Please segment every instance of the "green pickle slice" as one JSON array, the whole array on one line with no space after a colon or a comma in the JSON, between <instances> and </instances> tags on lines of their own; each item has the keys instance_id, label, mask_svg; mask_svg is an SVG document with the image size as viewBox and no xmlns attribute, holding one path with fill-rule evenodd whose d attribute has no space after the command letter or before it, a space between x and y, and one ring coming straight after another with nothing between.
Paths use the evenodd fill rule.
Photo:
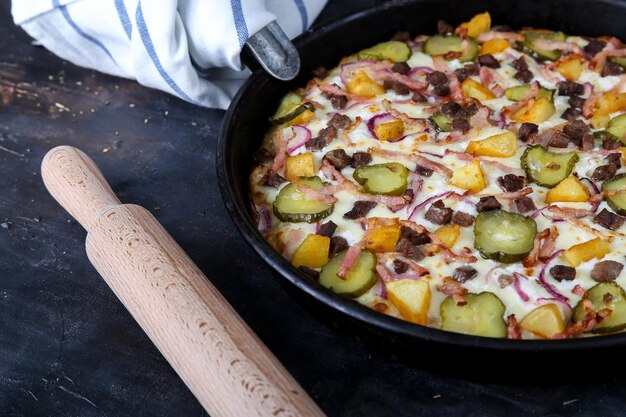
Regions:
<instances>
[{"instance_id":1,"label":"green pickle slice","mask_svg":"<svg viewBox=\"0 0 626 417\"><path fill-rule=\"evenodd\" d=\"M388 59L394 62L405 62L411 57L412 53L411 49L405 42L397 41L389 41L380 43L372 47L363 50L357 53L357 58L360 60L381 60Z\"/></svg>"},{"instance_id":2,"label":"green pickle slice","mask_svg":"<svg viewBox=\"0 0 626 417\"><path fill-rule=\"evenodd\" d=\"M353 177L359 184L363 186L366 192L370 194L397 195L402 195L406 191L408 184L408 180L409 170L402 164L396 162L362 166L357 168L353 173Z\"/></svg>"},{"instance_id":3,"label":"green pickle slice","mask_svg":"<svg viewBox=\"0 0 626 417\"><path fill-rule=\"evenodd\" d=\"M624 144L626 144L626 114L622 114L611 119L606 129L601 131L595 132L594 137L601 140L608 138L620 141Z\"/></svg>"},{"instance_id":4,"label":"green pickle slice","mask_svg":"<svg viewBox=\"0 0 626 417\"><path fill-rule=\"evenodd\" d=\"M524 47L532 54L540 58L554 61L558 60L561 55L561 51L557 50L547 50L540 48L535 44L536 40L541 39L560 41L566 41L566 35L561 32L542 33L532 32L528 32L524 34Z\"/></svg>"},{"instance_id":5,"label":"green pickle slice","mask_svg":"<svg viewBox=\"0 0 626 417\"><path fill-rule=\"evenodd\" d=\"M605 195L604 199L610 207L612 209L617 213L621 215L626 215L626 191L624 194L614 195L613 196ZM617 191L626 190L626 173L622 173L603 183L601 187L603 191Z\"/></svg>"},{"instance_id":6,"label":"green pickle slice","mask_svg":"<svg viewBox=\"0 0 626 417\"><path fill-rule=\"evenodd\" d=\"M440 132L450 132L451 128L452 120L446 116L438 112L432 116L431 115L431 120L433 121L435 125L435 129Z\"/></svg>"},{"instance_id":7,"label":"green pickle slice","mask_svg":"<svg viewBox=\"0 0 626 417\"><path fill-rule=\"evenodd\" d=\"M334 205L320 201L307 199L304 193L298 190L294 183L289 183L281 189L273 204L273 212L280 221L294 223L301 222L314 223L330 215L333 211ZM319 177L301 177L300 180L303 184L315 189L320 188L323 184Z\"/></svg>"},{"instance_id":8,"label":"green pickle slice","mask_svg":"<svg viewBox=\"0 0 626 417\"><path fill-rule=\"evenodd\" d=\"M521 168L525 171L529 181L532 181L542 186L551 188L570 175L579 157L576 152L558 153L554 153L539 145L532 145L527 147L521 158Z\"/></svg>"},{"instance_id":9,"label":"green pickle slice","mask_svg":"<svg viewBox=\"0 0 626 417\"><path fill-rule=\"evenodd\" d=\"M423 52L430 55L445 55L451 52L463 52L462 40L460 37L452 35L435 35L428 38L423 45ZM464 52L458 59L462 62L474 60L477 57L479 50L478 44L472 39L468 38L467 48ZM452 57L452 59L457 57Z\"/></svg>"},{"instance_id":10,"label":"green pickle slice","mask_svg":"<svg viewBox=\"0 0 626 417\"><path fill-rule=\"evenodd\" d=\"M617 332L626 329L626 294L623 288L614 282L606 282L597 284L588 290L589 299L593 306L593 310L597 312L603 309L607 308L612 311L611 315L605 318L592 332L601 334ZM581 300L574 309L572 320L578 321L584 318L585 313Z\"/></svg>"},{"instance_id":11,"label":"green pickle slice","mask_svg":"<svg viewBox=\"0 0 626 417\"><path fill-rule=\"evenodd\" d=\"M507 336L507 326L503 317L505 312L505 307L495 294L488 292L483 292L479 294L469 293L463 297L468 304L462 305L457 305L456 301L450 296L446 298L440 306L440 314L442 321L442 329L448 331L472 335L497 338L503 338Z\"/></svg>"},{"instance_id":12,"label":"green pickle slice","mask_svg":"<svg viewBox=\"0 0 626 417\"><path fill-rule=\"evenodd\" d=\"M516 213L512 213L502 210L492 210L479 213L475 220L474 229L475 238L474 243L474 247L480 252L483 257L505 263L511 263L519 261L526 257L534 246L534 239L537 232L537 224L533 219Z\"/></svg>"},{"instance_id":13,"label":"green pickle slice","mask_svg":"<svg viewBox=\"0 0 626 417\"><path fill-rule=\"evenodd\" d=\"M523 99L527 95L531 88L531 85L522 85L509 88L505 91L505 95L509 100L514 101L519 101ZM537 94L537 98L545 98L552 101L553 99L554 90L547 89L541 86Z\"/></svg>"},{"instance_id":14,"label":"green pickle slice","mask_svg":"<svg viewBox=\"0 0 626 417\"><path fill-rule=\"evenodd\" d=\"M323 286L338 294L354 298L358 297L366 292L376 284L377 280L377 276L375 271L376 263L376 257L371 251L362 251L353 267L348 270L344 279L340 278L337 274L347 251L340 252L331 259L326 265L322 267L319 278L319 283Z\"/></svg>"},{"instance_id":15,"label":"green pickle slice","mask_svg":"<svg viewBox=\"0 0 626 417\"><path fill-rule=\"evenodd\" d=\"M273 124L280 125L288 122L308 110L315 111L314 106L309 102L301 103L302 97L292 91L283 97L276 112L270 119Z\"/></svg>"}]
</instances>

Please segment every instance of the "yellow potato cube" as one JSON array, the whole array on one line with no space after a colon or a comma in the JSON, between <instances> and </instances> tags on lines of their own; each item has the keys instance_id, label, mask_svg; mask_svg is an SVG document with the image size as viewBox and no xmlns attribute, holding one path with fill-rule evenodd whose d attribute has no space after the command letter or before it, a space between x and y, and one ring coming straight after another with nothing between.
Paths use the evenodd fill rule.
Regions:
<instances>
[{"instance_id":1,"label":"yellow potato cube","mask_svg":"<svg viewBox=\"0 0 626 417\"><path fill-rule=\"evenodd\" d=\"M481 168L479 160L475 158L470 165L468 164L455 171L449 181L450 184L461 188L475 192L479 192L486 187L486 183L483 172Z\"/></svg>"},{"instance_id":2,"label":"yellow potato cube","mask_svg":"<svg viewBox=\"0 0 626 417\"><path fill-rule=\"evenodd\" d=\"M414 323L424 325L428 324L428 311L430 306L431 296L430 286L427 280L401 279L386 283L388 298L398 309L401 315L407 320Z\"/></svg>"},{"instance_id":3,"label":"yellow potato cube","mask_svg":"<svg viewBox=\"0 0 626 417\"><path fill-rule=\"evenodd\" d=\"M467 33L469 37L476 37L482 33L489 31L491 24L491 18L489 12L485 12L480 14L475 15L469 22L461 23L460 27L467 29Z\"/></svg>"},{"instance_id":4,"label":"yellow potato cube","mask_svg":"<svg viewBox=\"0 0 626 417\"><path fill-rule=\"evenodd\" d=\"M505 132L505 133L494 135L482 140L477 141L473 141L469 143L465 152L477 156L508 157L514 156L517 151L517 142L516 135L511 132Z\"/></svg>"},{"instance_id":5,"label":"yellow potato cube","mask_svg":"<svg viewBox=\"0 0 626 417\"><path fill-rule=\"evenodd\" d=\"M580 76L583 70L583 58L578 55L569 55L555 65L555 70L566 78L571 81L576 81Z\"/></svg>"},{"instance_id":6,"label":"yellow potato cube","mask_svg":"<svg viewBox=\"0 0 626 417\"><path fill-rule=\"evenodd\" d=\"M609 115L603 114L594 114L591 119L591 125L596 129L606 128L608 125L611 119Z\"/></svg>"},{"instance_id":7,"label":"yellow potato cube","mask_svg":"<svg viewBox=\"0 0 626 417\"><path fill-rule=\"evenodd\" d=\"M529 101L525 106L513 113L510 117L513 120L522 123L526 122L538 124L550 118L555 112L555 108L552 102L546 98L544 97L538 99Z\"/></svg>"},{"instance_id":8,"label":"yellow potato cube","mask_svg":"<svg viewBox=\"0 0 626 417\"><path fill-rule=\"evenodd\" d=\"M520 328L528 331L538 336L549 339L560 333L565 332L565 323L561 312L557 305L552 303L537 307L526 315L519 324Z\"/></svg>"},{"instance_id":9,"label":"yellow potato cube","mask_svg":"<svg viewBox=\"0 0 626 417\"><path fill-rule=\"evenodd\" d=\"M351 80L347 82L346 87L347 91L352 94L356 94L368 97L372 97L386 92L384 87L376 83L369 77L365 71L361 70L356 72Z\"/></svg>"},{"instance_id":10,"label":"yellow potato cube","mask_svg":"<svg viewBox=\"0 0 626 417\"><path fill-rule=\"evenodd\" d=\"M296 179L300 177L309 177L315 175L314 160L313 154L309 152L304 153L288 157L286 161L285 171L285 175L288 180L293 182L295 178Z\"/></svg>"},{"instance_id":11,"label":"yellow potato cube","mask_svg":"<svg viewBox=\"0 0 626 417\"><path fill-rule=\"evenodd\" d=\"M287 125L302 125L309 121L313 118L314 114L314 111L310 110L306 110L293 119L287 122Z\"/></svg>"},{"instance_id":12,"label":"yellow potato cube","mask_svg":"<svg viewBox=\"0 0 626 417\"><path fill-rule=\"evenodd\" d=\"M460 226L456 224L452 224L451 225L447 225L441 227L435 231L435 235L439 238L444 245L449 248L452 248L457 240L460 234Z\"/></svg>"},{"instance_id":13,"label":"yellow potato cube","mask_svg":"<svg viewBox=\"0 0 626 417\"><path fill-rule=\"evenodd\" d=\"M549 204L555 202L584 202L588 200L590 196L589 190L580 182L578 178L574 176L570 176L561 181L553 188L548 191L545 198L545 202Z\"/></svg>"},{"instance_id":14,"label":"yellow potato cube","mask_svg":"<svg viewBox=\"0 0 626 417\"><path fill-rule=\"evenodd\" d=\"M330 238L328 237L315 234L309 234L295 251L292 256L291 261L292 265L296 267L303 266L314 269L324 266L328 261L328 257L330 245Z\"/></svg>"},{"instance_id":15,"label":"yellow potato cube","mask_svg":"<svg viewBox=\"0 0 626 417\"><path fill-rule=\"evenodd\" d=\"M600 97L595 104L593 112L594 116L605 116L618 111L625 110L626 108L626 93L607 93Z\"/></svg>"},{"instance_id":16,"label":"yellow potato cube","mask_svg":"<svg viewBox=\"0 0 626 417\"><path fill-rule=\"evenodd\" d=\"M375 252L381 253L394 251L397 242L400 236L400 225L392 225L388 226L384 226L376 229L369 234L366 241L366 249Z\"/></svg>"},{"instance_id":17,"label":"yellow potato cube","mask_svg":"<svg viewBox=\"0 0 626 417\"><path fill-rule=\"evenodd\" d=\"M403 136L404 132L404 123L400 120L397 119L392 121L384 123L379 124L373 128L377 138L382 141L388 141L392 142L397 140Z\"/></svg>"},{"instance_id":18,"label":"yellow potato cube","mask_svg":"<svg viewBox=\"0 0 626 417\"><path fill-rule=\"evenodd\" d=\"M579 266L582 262L586 262L594 258L602 259L610 250L609 245L604 241L598 237L589 241L575 245L566 250L563 254L566 260L570 262L575 267Z\"/></svg>"},{"instance_id":19,"label":"yellow potato cube","mask_svg":"<svg viewBox=\"0 0 626 417\"><path fill-rule=\"evenodd\" d=\"M461 84L461 88L465 97L471 97L476 99L480 101L489 100L495 98L495 96L489 89L478 82L470 78L466 78Z\"/></svg>"},{"instance_id":20,"label":"yellow potato cube","mask_svg":"<svg viewBox=\"0 0 626 417\"><path fill-rule=\"evenodd\" d=\"M492 54L496 54L501 52L512 46L507 40L503 39L493 39L482 43L480 51L480 55Z\"/></svg>"}]
</instances>

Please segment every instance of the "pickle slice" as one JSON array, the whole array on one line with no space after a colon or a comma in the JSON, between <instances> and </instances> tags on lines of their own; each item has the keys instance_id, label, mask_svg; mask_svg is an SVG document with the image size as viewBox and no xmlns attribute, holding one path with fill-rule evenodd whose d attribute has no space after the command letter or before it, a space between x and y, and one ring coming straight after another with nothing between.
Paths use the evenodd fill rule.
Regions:
<instances>
[{"instance_id":1,"label":"pickle slice","mask_svg":"<svg viewBox=\"0 0 626 417\"><path fill-rule=\"evenodd\" d=\"M537 224L532 218L502 210L492 210L479 213L475 220L474 229L475 238L474 241L474 247L480 252L483 257L505 263L511 263L519 261L526 257L534 246L534 239L537 232Z\"/></svg>"},{"instance_id":2,"label":"pickle slice","mask_svg":"<svg viewBox=\"0 0 626 417\"><path fill-rule=\"evenodd\" d=\"M319 283L323 286L338 294L353 298L358 297L366 292L376 284L377 280L377 276L375 271L376 263L376 256L371 252L366 250L361 252L355 264L350 268L346 274L345 279L340 278L337 274L347 251L340 252L331 259L326 265L322 267L319 278Z\"/></svg>"},{"instance_id":3,"label":"pickle slice","mask_svg":"<svg viewBox=\"0 0 626 417\"><path fill-rule=\"evenodd\" d=\"M551 152L539 145L532 145L527 147L521 158L521 167L526 173L528 180L545 187L551 188L570 175L579 157L576 152L560 153Z\"/></svg>"},{"instance_id":4,"label":"pickle slice","mask_svg":"<svg viewBox=\"0 0 626 417\"><path fill-rule=\"evenodd\" d=\"M273 212L280 221L294 223L301 222L314 223L330 215L333 211L334 205L320 201L306 198L305 194L297 189L293 183L289 183L281 189L273 204ZM301 177L300 180L303 184L315 189L320 188L323 184L319 177Z\"/></svg>"},{"instance_id":5,"label":"pickle slice","mask_svg":"<svg viewBox=\"0 0 626 417\"><path fill-rule=\"evenodd\" d=\"M605 318L593 331L595 333L611 333L620 331L626 329L626 294L623 288L614 282L606 282L597 284L588 290L589 299L593 306L593 310L597 312L603 309L607 308L612 311L611 315ZM585 317L585 313L581 300L574 309L572 320L578 321Z\"/></svg>"},{"instance_id":6,"label":"pickle slice","mask_svg":"<svg viewBox=\"0 0 626 417\"><path fill-rule=\"evenodd\" d=\"M381 60L388 59L394 62L406 62L411 56L412 52L409 46L405 42L397 41L389 41L387 42L383 42L361 51L357 53L357 58L360 60Z\"/></svg>"},{"instance_id":7,"label":"pickle slice","mask_svg":"<svg viewBox=\"0 0 626 417\"><path fill-rule=\"evenodd\" d=\"M612 209L618 214L623 216L626 215L626 173L622 173L603 183L602 186L602 191L618 191L625 190L625 194L613 195L614 196L605 195L604 199L607 203L611 209Z\"/></svg>"},{"instance_id":8,"label":"pickle slice","mask_svg":"<svg viewBox=\"0 0 626 417\"><path fill-rule=\"evenodd\" d=\"M462 52L462 39L457 36L449 35L445 36L441 35L435 35L428 38L423 45L423 52L430 55L445 55L451 52ZM463 54L458 58L462 62L474 60L477 57L479 50L478 44L472 39L468 37L467 42L467 47ZM457 57L453 57L445 59L452 59Z\"/></svg>"},{"instance_id":9,"label":"pickle slice","mask_svg":"<svg viewBox=\"0 0 626 417\"><path fill-rule=\"evenodd\" d=\"M617 139L626 145L626 138L625 140L626 132L626 114L622 114L611 119L605 131L613 135Z\"/></svg>"},{"instance_id":10,"label":"pickle slice","mask_svg":"<svg viewBox=\"0 0 626 417\"><path fill-rule=\"evenodd\" d=\"M397 162L391 162L389 163L377 164L358 167L353 174L353 178L364 187L365 191L370 194L397 195L403 195L407 188L407 179L410 171L403 165Z\"/></svg>"},{"instance_id":11,"label":"pickle slice","mask_svg":"<svg viewBox=\"0 0 626 417\"><path fill-rule=\"evenodd\" d=\"M615 62L622 67L626 69L626 57L609 57L608 59L611 61Z\"/></svg>"},{"instance_id":12,"label":"pickle slice","mask_svg":"<svg viewBox=\"0 0 626 417\"><path fill-rule=\"evenodd\" d=\"M437 131L442 132L450 132L451 130L451 123L452 123L451 119L444 115L438 112L431 117L431 119L435 126L434 126Z\"/></svg>"},{"instance_id":13,"label":"pickle slice","mask_svg":"<svg viewBox=\"0 0 626 417\"><path fill-rule=\"evenodd\" d=\"M301 96L293 92L291 92L284 96L276 112L270 119L273 124L278 125L284 124L298 117L306 111L314 112L315 109L311 102L301 103Z\"/></svg>"},{"instance_id":14,"label":"pickle slice","mask_svg":"<svg viewBox=\"0 0 626 417\"><path fill-rule=\"evenodd\" d=\"M531 88L531 85L522 85L509 88L505 91L505 95L509 100L514 101L519 101L523 99L527 95ZM552 101L553 99L554 90L547 89L541 86L537 94L537 98L545 98Z\"/></svg>"},{"instance_id":15,"label":"pickle slice","mask_svg":"<svg viewBox=\"0 0 626 417\"><path fill-rule=\"evenodd\" d=\"M442 329L453 332L486 337L503 338L507 336L507 326L503 317L505 312L505 307L495 294L488 292L483 292L479 294L470 293L464 296L467 304L463 305L458 305L452 297L447 297L440 306L440 314L442 321Z\"/></svg>"},{"instance_id":16,"label":"pickle slice","mask_svg":"<svg viewBox=\"0 0 626 417\"><path fill-rule=\"evenodd\" d=\"M524 34L524 46L534 55L540 58L555 61L561 56L561 51L557 50L547 50L539 48L535 44L536 39L542 39L558 41L566 41L566 35L561 32L539 33L537 32L528 32Z\"/></svg>"}]
</instances>

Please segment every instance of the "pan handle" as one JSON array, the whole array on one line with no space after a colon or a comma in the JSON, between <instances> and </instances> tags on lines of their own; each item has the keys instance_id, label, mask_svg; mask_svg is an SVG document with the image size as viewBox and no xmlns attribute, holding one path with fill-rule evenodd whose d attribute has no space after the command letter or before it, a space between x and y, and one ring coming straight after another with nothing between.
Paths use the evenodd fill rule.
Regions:
<instances>
[{"instance_id":1,"label":"pan handle","mask_svg":"<svg viewBox=\"0 0 626 417\"><path fill-rule=\"evenodd\" d=\"M80 150L67 146L60 146L49 151L42 163L42 179L54 198L88 230L86 245L88 257L107 283L211 416L241 417L264 416L325 416L319 408L152 215L143 207L121 204L92 160Z\"/></svg>"},{"instance_id":2,"label":"pan handle","mask_svg":"<svg viewBox=\"0 0 626 417\"><path fill-rule=\"evenodd\" d=\"M244 47L244 57L246 53L253 57L269 75L280 80L285 81L291 80L297 76L299 72L301 63L298 51L280 27L276 21L273 21L249 38Z\"/></svg>"}]
</instances>

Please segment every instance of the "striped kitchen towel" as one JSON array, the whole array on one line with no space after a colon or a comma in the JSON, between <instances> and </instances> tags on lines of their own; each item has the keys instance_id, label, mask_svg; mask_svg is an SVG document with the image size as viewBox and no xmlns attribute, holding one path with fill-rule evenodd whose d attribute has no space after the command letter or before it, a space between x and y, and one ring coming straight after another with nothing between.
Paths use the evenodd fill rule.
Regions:
<instances>
[{"instance_id":1,"label":"striped kitchen towel","mask_svg":"<svg viewBox=\"0 0 626 417\"><path fill-rule=\"evenodd\" d=\"M73 63L114 75L134 79L144 85L171 93L187 101L206 107L226 108L237 89L249 73L241 67L240 52L247 38L275 19L291 39L306 30L327 0L77 0L12 0L12 12L14 21L51 52Z\"/></svg>"}]
</instances>

